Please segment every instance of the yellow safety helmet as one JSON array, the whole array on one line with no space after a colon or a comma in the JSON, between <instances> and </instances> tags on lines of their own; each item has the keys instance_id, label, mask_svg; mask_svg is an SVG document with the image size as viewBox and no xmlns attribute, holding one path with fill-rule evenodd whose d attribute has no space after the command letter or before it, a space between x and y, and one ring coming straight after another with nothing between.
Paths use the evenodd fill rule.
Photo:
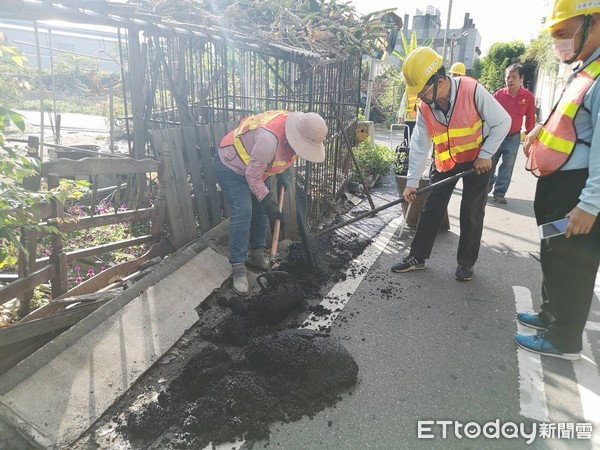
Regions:
<instances>
[{"instance_id":1,"label":"yellow safety helmet","mask_svg":"<svg viewBox=\"0 0 600 450\"><path fill-rule=\"evenodd\" d=\"M600 13L600 3L597 1L569 0L554 0L553 4L543 29L547 29L561 22L577 16L586 15L590 15L596 13Z\"/></svg>"},{"instance_id":2,"label":"yellow safety helmet","mask_svg":"<svg viewBox=\"0 0 600 450\"><path fill-rule=\"evenodd\" d=\"M449 73L462 76L466 75L466 67L464 63L460 62L455 62L451 67Z\"/></svg>"},{"instance_id":3,"label":"yellow safety helmet","mask_svg":"<svg viewBox=\"0 0 600 450\"><path fill-rule=\"evenodd\" d=\"M406 90L407 94L418 94L422 90L426 83L437 71L442 65L442 57L434 50L429 47L418 47L408 54L402 67L402 71L406 84Z\"/></svg>"}]
</instances>

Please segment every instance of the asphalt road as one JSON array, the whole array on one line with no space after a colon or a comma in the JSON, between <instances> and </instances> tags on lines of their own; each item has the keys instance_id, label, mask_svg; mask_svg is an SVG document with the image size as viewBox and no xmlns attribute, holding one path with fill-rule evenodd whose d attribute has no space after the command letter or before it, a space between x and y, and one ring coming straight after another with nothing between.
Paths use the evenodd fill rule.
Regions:
<instances>
[{"instance_id":1,"label":"asphalt road","mask_svg":"<svg viewBox=\"0 0 600 450\"><path fill-rule=\"evenodd\" d=\"M449 448L466 449L570 448L600 449L600 277L585 337L584 359L574 362L539 356L517 349L514 342L516 309L539 308L540 270L537 259L539 242L532 209L535 179L523 169L525 159L520 155L506 205L496 205L490 197L487 208L481 252L472 282L455 281L460 181L449 206L451 230L439 234L426 270L401 274L392 273L389 268L407 252L413 232L407 228L400 237L400 219L391 222L365 257L356 259L344 284L332 288L333 297L346 297L346 305L337 317L332 318L332 334L340 338L359 364L359 383L334 407L297 422L273 425L270 440L256 443L254 448L283 449L385 449ZM399 207L379 216L388 222L398 216ZM389 192L378 201L390 201ZM370 219L358 223L368 227Z\"/></svg>"}]
</instances>

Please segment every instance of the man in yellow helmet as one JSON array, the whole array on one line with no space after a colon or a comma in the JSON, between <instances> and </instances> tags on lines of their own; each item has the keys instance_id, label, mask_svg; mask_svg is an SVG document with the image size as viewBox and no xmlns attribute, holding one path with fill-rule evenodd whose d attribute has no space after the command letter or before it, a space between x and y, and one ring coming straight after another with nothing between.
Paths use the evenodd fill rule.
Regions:
<instances>
[{"instance_id":1,"label":"man in yellow helmet","mask_svg":"<svg viewBox=\"0 0 600 450\"><path fill-rule=\"evenodd\" d=\"M429 47L419 47L408 55L402 67L407 92L417 94L420 99L415 130L411 140L406 188L402 195L408 203L415 199L415 192L425 169L432 142L434 146L434 164L431 169L430 180L435 183L472 168L476 172L463 178L463 187L460 216L460 238L457 255L458 266L455 273L456 280L467 281L473 277L473 267L478 257L483 226L484 210L486 204L489 173L492 167L491 158L507 134L510 127L510 117L486 89L470 77L451 78L446 75L441 56ZM395 272L405 272L425 268L425 261L430 255L434 242L456 182L432 190L426 201L419 219L409 255L391 268Z\"/></svg>"},{"instance_id":2,"label":"man in yellow helmet","mask_svg":"<svg viewBox=\"0 0 600 450\"><path fill-rule=\"evenodd\" d=\"M405 91L402 97L399 109L397 115L397 123L403 124L407 125L407 129L405 129L405 139L408 141L413 132L416 121L417 111L417 107L418 99L416 94L409 94Z\"/></svg>"},{"instance_id":3,"label":"man in yellow helmet","mask_svg":"<svg viewBox=\"0 0 600 450\"><path fill-rule=\"evenodd\" d=\"M452 77L461 76L465 76L466 74L466 67L464 63L460 62L455 62L451 67L449 71Z\"/></svg>"},{"instance_id":4,"label":"man in yellow helmet","mask_svg":"<svg viewBox=\"0 0 600 450\"><path fill-rule=\"evenodd\" d=\"M543 125L536 126L527 136L524 147L527 157L527 169L538 177L534 205L537 225L565 218L569 219L565 234L542 240L540 254L543 279L542 288L542 305L540 314L517 313L517 319L521 324L541 331L536 335L516 334L516 342L522 348L540 354L572 360L580 358L582 336L594 294L594 287L600 261L600 224L597 219L600 209L600 78L600 3L596 1L566 0L554 0L546 25L553 39L553 47L558 59L567 64L576 63L558 102Z\"/></svg>"}]
</instances>

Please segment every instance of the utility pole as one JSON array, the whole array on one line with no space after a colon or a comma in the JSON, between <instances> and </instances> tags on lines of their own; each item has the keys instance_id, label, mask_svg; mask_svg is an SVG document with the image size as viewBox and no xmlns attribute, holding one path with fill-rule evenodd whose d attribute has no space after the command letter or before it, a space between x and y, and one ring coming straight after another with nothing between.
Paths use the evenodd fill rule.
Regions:
<instances>
[{"instance_id":1,"label":"utility pole","mask_svg":"<svg viewBox=\"0 0 600 450\"><path fill-rule=\"evenodd\" d=\"M442 64L446 65L447 44L447 38L448 30L450 26L451 13L453 0L449 0L447 17L447 21L445 30L444 35L443 45Z\"/></svg>"},{"instance_id":2,"label":"utility pole","mask_svg":"<svg viewBox=\"0 0 600 450\"><path fill-rule=\"evenodd\" d=\"M367 88L367 95L365 109L364 113L366 122L370 120L370 113L372 100L374 79L376 75L379 64L379 61L373 58L369 58L370 62L370 67L368 83Z\"/></svg>"}]
</instances>

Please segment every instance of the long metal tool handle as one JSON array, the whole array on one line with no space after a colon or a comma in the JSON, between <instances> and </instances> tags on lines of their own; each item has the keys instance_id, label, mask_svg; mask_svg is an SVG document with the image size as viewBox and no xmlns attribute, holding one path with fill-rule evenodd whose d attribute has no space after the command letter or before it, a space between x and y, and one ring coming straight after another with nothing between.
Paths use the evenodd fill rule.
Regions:
<instances>
[{"instance_id":1,"label":"long metal tool handle","mask_svg":"<svg viewBox=\"0 0 600 450\"><path fill-rule=\"evenodd\" d=\"M400 203L404 202L404 198L402 196L401 198L359 215L345 222L327 228L315 234L314 237L319 237L367 217L372 216L381 211L387 209ZM474 169L469 169L467 170L435 183L429 185L416 191L414 195L420 195L447 184L452 183L463 177L474 173Z\"/></svg>"},{"instance_id":2,"label":"long metal tool handle","mask_svg":"<svg viewBox=\"0 0 600 450\"><path fill-rule=\"evenodd\" d=\"M270 256L270 264L274 258L277 253L279 237L281 226L281 221L276 218L273 230L273 235ZM283 184L279 189L278 196L278 208L280 212L282 212L285 192ZM269 263L269 270L271 266Z\"/></svg>"}]
</instances>

